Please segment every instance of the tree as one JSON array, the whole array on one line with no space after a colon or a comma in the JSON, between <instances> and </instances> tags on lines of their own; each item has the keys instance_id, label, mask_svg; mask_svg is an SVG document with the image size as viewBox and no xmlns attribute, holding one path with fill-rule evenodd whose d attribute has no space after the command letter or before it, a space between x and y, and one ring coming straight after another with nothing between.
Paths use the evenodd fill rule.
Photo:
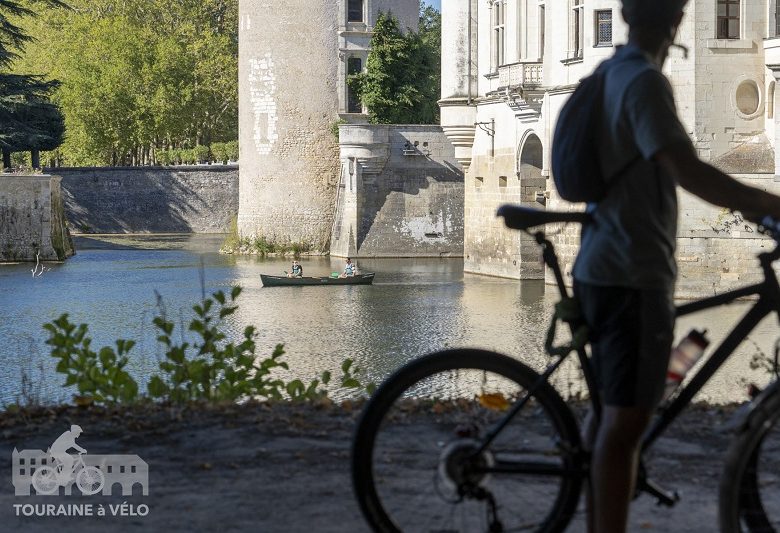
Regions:
<instances>
[{"instance_id":1,"label":"tree","mask_svg":"<svg viewBox=\"0 0 780 533\"><path fill-rule=\"evenodd\" d=\"M411 124L429 124L438 123L439 113L438 107L440 71L440 43L441 21L439 12L423 3L418 31L404 34L396 18L390 13L381 13L375 26L365 71L350 77L348 83L368 109L370 123Z\"/></svg>"},{"instance_id":2,"label":"tree","mask_svg":"<svg viewBox=\"0 0 780 533\"><path fill-rule=\"evenodd\" d=\"M153 164L159 152L171 149L187 149L236 139L238 134L238 0L70 0L74 11L66 15L50 9L38 20L30 20L28 24L48 28L39 41L31 45L19 68L42 71L63 82L53 95L64 111L68 135L62 150L67 164L88 165Z\"/></svg>"},{"instance_id":3,"label":"tree","mask_svg":"<svg viewBox=\"0 0 780 533\"><path fill-rule=\"evenodd\" d=\"M55 81L47 81L40 76L25 74L12 74L5 72L24 50L25 46L35 40L15 21L25 17L36 16L36 11L14 0L0 0L0 148L3 154L3 168L10 167L10 154L14 151L30 150L33 154L33 166L38 167L38 151L54 149L64 141L64 120L57 106L50 102L50 96L59 84ZM29 4L53 7L68 7L59 0L31 0Z\"/></svg>"}]
</instances>

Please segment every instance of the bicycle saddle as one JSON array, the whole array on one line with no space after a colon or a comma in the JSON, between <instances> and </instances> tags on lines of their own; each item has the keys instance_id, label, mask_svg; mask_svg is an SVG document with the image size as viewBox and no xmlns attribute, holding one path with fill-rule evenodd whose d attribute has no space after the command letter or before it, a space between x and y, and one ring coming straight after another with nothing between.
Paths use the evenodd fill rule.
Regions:
<instances>
[{"instance_id":1,"label":"bicycle saddle","mask_svg":"<svg viewBox=\"0 0 780 533\"><path fill-rule=\"evenodd\" d=\"M506 226L513 229L522 230L551 223L562 223L566 222L585 223L592 221L592 217L589 213L581 212L566 212L539 210L532 208L509 204L500 206L497 212L497 216L505 219Z\"/></svg>"}]
</instances>

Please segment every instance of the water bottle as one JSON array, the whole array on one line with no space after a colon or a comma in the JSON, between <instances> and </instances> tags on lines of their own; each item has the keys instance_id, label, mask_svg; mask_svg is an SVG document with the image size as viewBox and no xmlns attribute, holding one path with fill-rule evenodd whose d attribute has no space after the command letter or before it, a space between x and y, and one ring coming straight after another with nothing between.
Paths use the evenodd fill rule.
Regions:
<instances>
[{"instance_id":1,"label":"water bottle","mask_svg":"<svg viewBox=\"0 0 780 533\"><path fill-rule=\"evenodd\" d=\"M684 379L687 373L696 363L700 359L709 343L709 341L705 336L707 330L698 331L693 328L688 334L672 351L667 372L665 390L663 397L664 402L670 397Z\"/></svg>"}]
</instances>

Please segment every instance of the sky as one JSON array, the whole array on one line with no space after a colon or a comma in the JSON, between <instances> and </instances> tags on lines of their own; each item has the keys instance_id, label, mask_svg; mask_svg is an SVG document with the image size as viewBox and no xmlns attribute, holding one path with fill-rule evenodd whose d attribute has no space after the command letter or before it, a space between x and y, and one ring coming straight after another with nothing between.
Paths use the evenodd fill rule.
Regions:
<instances>
[{"instance_id":1,"label":"sky","mask_svg":"<svg viewBox=\"0 0 780 533\"><path fill-rule=\"evenodd\" d=\"M426 2L434 7L438 10L440 11L441 9L441 0L425 0Z\"/></svg>"}]
</instances>

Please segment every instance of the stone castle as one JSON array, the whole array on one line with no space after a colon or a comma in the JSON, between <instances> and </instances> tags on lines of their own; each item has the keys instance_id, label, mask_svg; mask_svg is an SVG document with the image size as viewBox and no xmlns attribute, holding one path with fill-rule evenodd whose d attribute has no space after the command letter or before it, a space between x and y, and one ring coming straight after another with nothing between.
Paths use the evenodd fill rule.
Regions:
<instances>
[{"instance_id":1,"label":"stone castle","mask_svg":"<svg viewBox=\"0 0 780 533\"><path fill-rule=\"evenodd\" d=\"M239 33L240 180L238 226L241 236L261 236L269 240L308 243L318 250L328 250L333 224L337 187L340 177L339 146L333 130L339 121L366 122L361 103L347 90L347 75L364 70L372 29L380 12L392 12L405 28L417 28L420 0L292 0L284 2L270 2L263 0L241 0Z\"/></svg>"},{"instance_id":2,"label":"stone castle","mask_svg":"<svg viewBox=\"0 0 780 533\"><path fill-rule=\"evenodd\" d=\"M506 230L495 216L496 207L504 203L519 203L542 208L574 208L557 198L550 176L550 144L558 112L579 81L614 52L614 46L626 41L627 29L620 15L620 0L448 0L442 3L442 128L455 147L456 157L465 169L464 244L465 270L472 272L516 278L543 278L537 247L519 233ZM775 111L776 76L780 75L780 21L775 0L690 0L677 41L691 48L688 58L674 51L665 68L672 82L680 114L701 157L754 185L778 191L776 176L780 168L780 157L775 149L780 132ZM679 295L713 292L742 284L758 275L754 254L767 240L756 237L751 226L723 210L715 209L681 192L681 219L678 247L680 267ZM555 237L569 267L578 243L576 227Z\"/></svg>"},{"instance_id":3,"label":"stone castle","mask_svg":"<svg viewBox=\"0 0 780 533\"><path fill-rule=\"evenodd\" d=\"M349 93L345 77L364 68L373 24L379 11L391 11L408 27L415 27L418 1L345 0L278 6L256 0L241 2L240 88L241 124L240 233L274 239L309 242L336 255L463 255L465 271L521 279L541 279L545 276L535 244L522 234L504 229L494 212L501 203L519 203L541 208L579 209L558 199L550 178L550 144L558 112L578 83L627 38L627 29L620 16L620 0L444 0L442 6L441 129L367 125L360 103ZM779 191L780 154L775 150L780 133L775 112L776 77L780 71L780 22L776 0L690 0L677 41L691 49L687 58L675 51L666 66L676 94L679 112L700 156L748 183ZM741 218L703 203L682 192L678 251L680 296L716 292L758 277L754 253L766 244ZM568 228L555 237L567 270L578 247L577 228ZM337 119L342 120L340 147L329 131Z\"/></svg>"}]
</instances>

